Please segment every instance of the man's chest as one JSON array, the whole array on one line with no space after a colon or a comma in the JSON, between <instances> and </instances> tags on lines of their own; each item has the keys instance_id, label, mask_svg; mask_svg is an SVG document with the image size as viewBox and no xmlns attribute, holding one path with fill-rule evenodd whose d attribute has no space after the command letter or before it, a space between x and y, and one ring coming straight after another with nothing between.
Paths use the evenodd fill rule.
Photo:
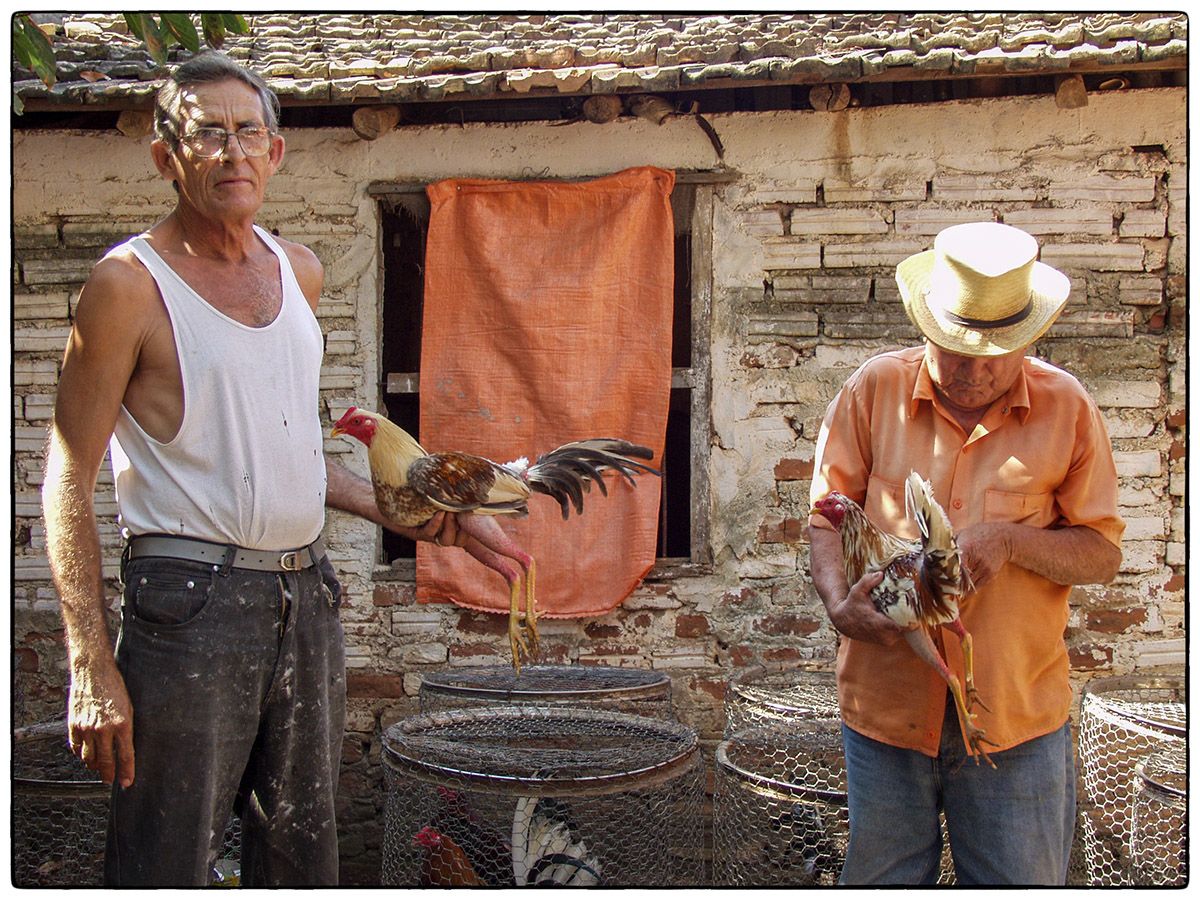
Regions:
<instances>
[{"instance_id":1,"label":"man's chest","mask_svg":"<svg viewBox=\"0 0 1200 900\"><path fill-rule=\"evenodd\" d=\"M235 264L218 264L186 258L170 259L170 265L192 290L216 310L242 324L252 327L263 327L274 321L281 308L283 294L278 261L273 254L266 254L244 262Z\"/></svg>"},{"instance_id":2,"label":"man's chest","mask_svg":"<svg viewBox=\"0 0 1200 900\"><path fill-rule=\"evenodd\" d=\"M867 498L868 513L901 523L908 519L903 500L903 483L911 471L917 471L933 485L934 495L956 528L984 521L1020 522L1044 527L1054 521L1054 492L1066 479L1072 455L1070 445L1064 447L1055 422L1031 417L1023 423L1014 413L989 416L968 436L931 409L929 416L918 416L903 429L877 431L873 436L873 456Z\"/></svg>"}]
</instances>

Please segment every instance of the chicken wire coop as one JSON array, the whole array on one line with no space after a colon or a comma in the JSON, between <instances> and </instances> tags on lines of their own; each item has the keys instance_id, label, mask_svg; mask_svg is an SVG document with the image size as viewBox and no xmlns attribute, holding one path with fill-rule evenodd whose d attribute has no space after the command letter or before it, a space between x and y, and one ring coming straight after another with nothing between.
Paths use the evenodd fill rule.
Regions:
<instances>
[{"instance_id":1,"label":"chicken wire coop","mask_svg":"<svg viewBox=\"0 0 1200 900\"><path fill-rule=\"evenodd\" d=\"M518 675L510 666L488 666L449 670L423 676L419 692L420 711L425 714L447 709L524 705L600 709L665 719L674 719L670 678L665 673L642 669L601 666L566 666L534 665L523 667Z\"/></svg>"},{"instance_id":2,"label":"chicken wire coop","mask_svg":"<svg viewBox=\"0 0 1200 900\"><path fill-rule=\"evenodd\" d=\"M391 886L681 886L701 883L704 774L695 732L677 722L604 710L536 707L530 706L447 710L407 718L385 730L383 761L387 787L382 882Z\"/></svg>"},{"instance_id":3,"label":"chicken wire coop","mask_svg":"<svg viewBox=\"0 0 1200 900\"><path fill-rule=\"evenodd\" d=\"M103 885L103 864L110 789L80 762L69 749L65 721L52 721L14 730L12 748L12 862L13 884L18 887L97 886Z\"/></svg>"},{"instance_id":4,"label":"chicken wire coop","mask_svg":"<svg viewBox=\"0 0 1200 900\"><path fill-rule=\"evenodd\" d=\"M104 882L104 859L111 790L70 751L65 720L60 719L14 730L12 748L12 862L13 884L18 887L101 887ZM240 880L240 822L235 815L229 821L219 844L213 848L212 884L237 884Z\"/></svg>"},{"instance_id":5,"label":"chicken wire coop","mask_svg":"<svg viewBox=\"0 0 1200 900\"><path fill-rule=\"evenodd\" d=\"M835 884L843 862L849 833L844 765L840 735L827 720L796 721L788 732L775 727L744 728L717 746L714 803L714 876L718 884L742 886L806 886Z\"/></svg>"},{"instance_id":6,"label":"chicken wire coop","mask_svg":"<svg viewBox=\"0 0 1200 900\"><path fill-rule=\"evenodd\" d=\"M1131 854L1135 885L1144 886L1183 887L1188 883L1187 780L1187 760L1183 747L1173 747L1148 756L1137 768L1138 785L1134 800L1131 829Z\"/></svg>"},{"instance_id":7,"label":"chicken wire coop","mask_svg":"<svg viewBox=\"0 0 1200 900\"><path fill-rule=\"evenodd\" d=\"M1083 786L1079 812L1082 826L1083 852L1087 883L1099 886L1128 886L1141 883L1136 874L1133 855L1133 827L1135 799L1139 790L1138 767L1154 754L1186 749L1186 687L1182 675L1126 676L1094 680L1085 687L1081 702L1079 752ZM1163 861L1159 867L1166 872L1178 866L1180 861ZM1181 848L1185 846L1176 835L1169 843ZM1181 831L1186 829L1186 813L1178 820ZM1165 852L1166 843L1160 843L1156 852Z\"/></svg>"},{"instance_id":8,"label":"chicken wire coop","mask_svg":"<svg viewBox=\"0 0 1200 900\"><path fill-rule=\"evenodd\" d=\"M756 666L739 673L731 678L727 685L725 699L726 737L746 727L787 726L797 720L818 719L840 721L835 674L826 668L810 664L794 665Z\"/></svg>"},{"instance_id":9,"label":"chicken wire coop","mask_svg":"<svg viewBox=\"0 0 1200 900\"><path fill-rule=\"evenodd\" d=\"M844 860L849 834L845 767L835 673L819 663L755 666L730 678L725 696L726 738L717 749L713 824L714 878L719 884L742 886L769 885L835 885ZM943 846L938 884L953 884L955 877L944 816L940 823Z\"/></svg>"}]
</instances>

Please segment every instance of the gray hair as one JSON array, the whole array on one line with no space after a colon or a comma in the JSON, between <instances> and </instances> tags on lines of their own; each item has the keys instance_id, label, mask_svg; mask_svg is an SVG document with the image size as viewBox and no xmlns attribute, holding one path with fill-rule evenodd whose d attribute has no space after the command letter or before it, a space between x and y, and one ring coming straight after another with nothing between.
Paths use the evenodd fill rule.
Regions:
<instances>
[{"instance_id":1,"label":"gray hair","mask_svg":"<svg viewBox=\"0 0 1200 900\"><path fill-rule=\"evenodd\" d=\"M246 84L257 92L262 102L265 126L274 133L278 128L280 105L277 97L261 76L237 63L223 53L207 50L177 67L157 93L154 112L154 129L156 138L163 141L173 148L177 147L181 136L181 119L182 87L233 80Z\"/></svg>"}]
</instances>

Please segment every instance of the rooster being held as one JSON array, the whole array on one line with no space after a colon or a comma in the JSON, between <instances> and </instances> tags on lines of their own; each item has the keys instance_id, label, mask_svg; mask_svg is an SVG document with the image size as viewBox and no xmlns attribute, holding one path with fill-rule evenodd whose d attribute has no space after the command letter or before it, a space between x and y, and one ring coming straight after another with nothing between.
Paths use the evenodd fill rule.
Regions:
<instances>
[{"instance_id":1,"label":"rooster being held","mask_svg":"<svg viewBox=\"0 0 1200 900\"><path fill-rule=\"evenodd\" d=\"M903 636L914 651L940 674L953 694L958 716L972 754L994 765L981 745L992 743L975 723L971 710L976 703L987 709L977 695L973 678L973 640L959 619L958 601L973 589L969 575L962 566L954 534L948 518L933 497L930 484L913 471L905 483L906 512L919 526L920 539L912 542L881 531L868 518L856 502L836 491L816 503L809 514L822 517L840 533L847 581L853 585L866 574L882 571L885 576L870 594L876 608L906 630ZM964 655L965 694L956 676L947 667L931 637L930 630L943 625L959 637Z\"/></svg>"},{"instance_id":2,"label":"rooster being held","mask_svg":"<svg viewBox=\"0 0 1200 900\"><path fill-rule=\"evenodd\" d=\"M519 671L521 657L536 653L538 637L536 626L535 573L533 558L506 536L490 517L498 515L525 516L531 492L547 494L559 502L565 520L571 507L582 514L583 496L593 482L607 495L603 472L613 469L634 486L634 476L643 473L661 474L642 461L654 458L650 449L623 440L606 438L568 443L540 457L531 467L525 459L501 465L484 458L460 452L427 453L408 433L378 413L351 407L334 425L331 436L348 435L366 444L376 504L384 515L401 526L420 527L440 511L464 514L458 521L472 539L464 549L504 577L510 588L509 634L514 666ZM521 630L519 584L523 573L525 585L525 626L528 631L528 642ZM509 561L515 561L522 571L518 572Z\"/></svg>"}]
</instances>

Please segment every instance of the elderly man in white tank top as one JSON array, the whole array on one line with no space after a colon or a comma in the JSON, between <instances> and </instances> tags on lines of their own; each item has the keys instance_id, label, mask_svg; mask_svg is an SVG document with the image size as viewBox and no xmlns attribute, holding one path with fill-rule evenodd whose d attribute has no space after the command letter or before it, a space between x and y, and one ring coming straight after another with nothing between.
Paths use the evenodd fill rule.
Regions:
<instances>
[{"instance_id":1,"label":"elderly man in white tank top","mask_svg":"<svg viewBox=\"0 0 1200 900\"><path fill-rule=\"evenodd\" d=\"M146 233L116 247L96 265L80 297L62 368L49 444L43 497L51 568L61 597L71 679L68 720L71 747L113 787L105 876L111 885L205 885L231 809L243 818L242 882L249 885L337 884L337 850L334 811L345 703L342 633L337 608L340 590L320 539L326 505L388 525L375 505L370 485L324 457L317 399L323 341L315 315L324 273L314 253L254 225L268 181L283 159L278 102L262 80L218 53L204 53L177 69L157 96L153 163L177 194L175 209ZM120 516L128 541L122 562L122 619L115 657L105 623L101 557L92 494L106 446L111 446ZM465 545L454 518L447 515L417 530L395 528L413 539Z\"/></svg>"}]
</instances>

